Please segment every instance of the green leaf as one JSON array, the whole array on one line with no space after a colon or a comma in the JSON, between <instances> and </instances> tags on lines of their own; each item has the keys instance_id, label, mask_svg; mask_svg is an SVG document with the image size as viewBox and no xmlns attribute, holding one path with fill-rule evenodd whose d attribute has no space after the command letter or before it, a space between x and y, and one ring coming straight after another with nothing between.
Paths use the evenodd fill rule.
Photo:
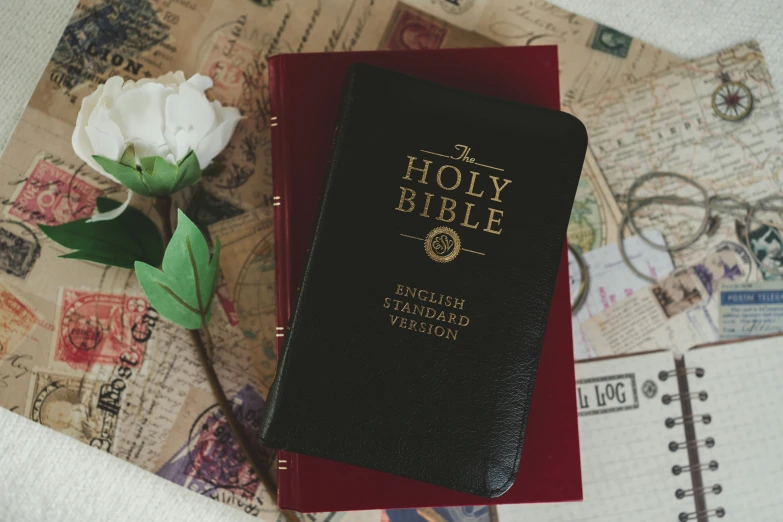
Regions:
<instances>
[{"instance_id":1,"label":"green leaf","mask_svg":"<svg viewBox=\"0 0 783 522\"><path fill-rule=\"evenodd\" d=\"M168 162L164 159L158 156L146 157L140 160L145 171L143 179L153 193L157 196L163 196L171 194L175 192L174 187L177 179L178 167Z\"/></svg>"},{"instance_id":2,"label":"green leaf","mask_svg":"<svg viewBox=\"0 0 783 522\"><path fill-rule=\"evenodd\" d=\"M119 163L134 169L136 169L135 147L132 142L126 149L120 159Z\"/></svg>"},{"instance_id":3,"label":"green leaf","mask_svg":"<svg viewBox=\"0 0 783 522\"><path fill-rule=\"evenodd\" d=\"M96 161L105 171L113 176L126 187L135 193L148 197L156 196L144 181L142 173L136 169L123 164L95 154L93 157Z\"/></svg>"},{"instance_id":4,"label":"green leaf","mask_svg":"<svg viewBox=\"0 0 783 522\"><path fill-rule=\"evenodd\" d=\"M194 184L200 180L201 176L201 169L198 160L194 151L190 151L178 164L178 176L173 188L172 192L176 192L184 188Z\"/></svg>"},{"instance_id":5,"label":"green leaf","mask_svg":"<svg viewBox=\"0 0 783 522\"><path fill-rule=\"evenodd\" d=\"M155 224L143 213L131 206L125 212L113 220L88 223L86 218L55 226L39 225L40 229L53 241L75 251L60 257L72 259L79 259L126 268L134 268L135 261L141 261L158 266L163 258L163 244L161 236ZM97 202L98 211L105 212L117 208L121 204L113 199L98 197Z\"/></svg>"},{"instance_id":6,"label":"green leaf","mask_svg":"<svg viewBox=\"0 0 783 522\"><path fill-rule=\"evenodd\" d=\"M187 329L199 329L209 322L212 303L219 277L219 265L220 241L216 241L215 250L211 260L205 238L195 225L182 211L178 210L177 228L165 252L161 271L143 262L137 262L135 266L137 278L151 304L158 312L169 320Z\"/></svg>"}]
</instances>

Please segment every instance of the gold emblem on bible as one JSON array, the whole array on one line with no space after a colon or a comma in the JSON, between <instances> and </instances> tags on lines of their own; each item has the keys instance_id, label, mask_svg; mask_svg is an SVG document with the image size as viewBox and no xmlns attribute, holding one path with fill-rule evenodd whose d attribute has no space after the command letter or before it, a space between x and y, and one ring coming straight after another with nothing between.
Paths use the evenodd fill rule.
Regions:
<instances>
[{"instance_id":1,"label":"gold emblem on bible","mask_svg":"<svg viewBox=\"0 0 783 522\"><path fill-rule=\"evenodd\" d=\"M436 262L443 263L449 262L456 258L460 251L461 245L460 239L458 235L453 229L446 227L436 227L427 234L424 243L425 251L430 258Z\"/></svg>"}]
</instances>

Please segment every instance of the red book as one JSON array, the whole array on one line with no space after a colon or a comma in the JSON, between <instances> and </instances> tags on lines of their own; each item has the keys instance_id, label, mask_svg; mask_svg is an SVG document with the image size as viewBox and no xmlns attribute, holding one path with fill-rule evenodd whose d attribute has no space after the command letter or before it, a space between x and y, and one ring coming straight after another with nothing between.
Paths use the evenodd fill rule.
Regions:
<instances>
[{"instance_id":1,"label":"red book","mask_svg":"<svg viewBox=\"0 0 783 522\"><path fill-rule=\"evenodd\" d=\"M358 62L379 66L484 95L559 110L558 50L553 46L445 50L294 54L278 55L268 61L271 90L275 223L277 322L279 329L287 324L313 232L319 200L339 108L343 78L348 66ZM552 302L516 482L504 495L491 499L465 494L421 482L316 457L280 451L279 507L303 512L572 501L581 500L582 496L567 256L565 245ZM284 338L278 337L278 351Z\"/></svg>"}]
</instances>

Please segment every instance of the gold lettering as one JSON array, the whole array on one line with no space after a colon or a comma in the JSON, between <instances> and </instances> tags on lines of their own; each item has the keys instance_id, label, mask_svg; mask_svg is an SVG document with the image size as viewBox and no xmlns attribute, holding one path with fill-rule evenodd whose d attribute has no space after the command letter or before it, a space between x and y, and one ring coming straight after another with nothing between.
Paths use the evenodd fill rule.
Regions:
<instances>
[{"instance_id":1,"label":"gold lettering","mask_svg":"<svg viewBox=\"0 0 783 522\"><path fill-rule=\"evenodd\" d=\"M406 286L405 295L405 297L415 297L417 293L417 289Z\"/></svg>"},{"instance_id":2,"label":"gold lettering","mask_svg":"<svg viewBox=\"0 0 783 522\"><path fill-rule=\"evenodd\" d=\"M402 303L402 301L395 299L393 300L395 304L394 310L397 311L398 311L400 306Z\"/></svg>"},{"instance_id":3,"label":"gold lettering","mask_svg":"<svg viewBox=\"0 0 783 522\"><path fill-rule=\"evenodd\" d=\"M399 317L392 314L390 314L391 325L392 323L393 327L399 319Z\"/></svg>"},{"instance_id":4,"label":"gold lettering","mask_svg":"<svg viewBox=\"0 0 783 522\"><path fill-rule=\"evenodd\" d=\"M503 229L492 230L492 224L495 223L500 224L500 218L495 219L494 217L497 212L502 218L503 211L491 208L489 208L490 214L487 226L484 231L495 234L500 234Z\"/></svg>"},{"instance_id":5,"label":"gold lettering","mask_svg":"<svg viewBox=\"0 0 783 522\"><path fill-rule=\"evenodd\" d=\"M439 337L443 337L445 334L445 329L441 326L439 325L435 327L435 335Z\"/></svg>"},{"instance_id":6,"label":"gold lettering","mask_svg":"<svg viewBox=\"0 0 783 522\"><path fill-rule=\"evenodd\" d=\"M401 310L401 312L408 313L410 313L410 303L406 301Z\"/></svg>"},{"instance_id":7,"label":"gold lettering","mask_svg":"<svg viewBox=\"0 0 783 522\"><path fill-rule=\"evenodd\" d=\"M462 310L464 305L464 299L455 298L454 303L454 308Z\"/></svg>"},{"instance_id":8,"label":"gold lettering","mask_svg":"<svg viewBox=\"0 0 783 522\"><path fill-rule=\"evenodd\" d=\"M400 328L405 328L407 324L408 319L406 318L400 318Z\"/></svg>"},{"instance_id":9,"label":"gold lettering","mask_svg":"<svg viewBox=\"0 0 783 522\"><path fill-rule=\"evenodd\" d=\"M449 165L443 165L437 172L436 177L436 181L438 185L445 190L454 190L460 185L461 181L461 172L456 167ZM450 187L445 186L442 181L442 173L446 168L455 170L457 175L456 180L454 185Z\"/></svg>"},{"instance_id":10,"label":"gold lettering","mask_svg":"<svg viewBox=\"0 0 783 522\"><path fill-rule=\"evenodd\" d=\"M409 322L409 330L413 330L415 329L417 324L418 324L417 321L411 320Z\"/></svg>"},{"instance_id":11,"label":"gold lettering","mask_svg":"<svg viewBox=\"0 0 783 522\"><path fill-rule=\"evenodd\" d=\"M402 189L400 201L398 206L396 210L404 212L410 212L414 210L415 206L414 199L416 195L415 191L409 188L400 186L401 190ZM410 203L410 207L408 209L404 209L402 205L406 202ZM406 199L406 192L411 194Z\"/></svg>"},{"instance_id":12,"label":"gold lettering","mask_svg":"<svg viewBox=\"0 0 783 522\"><path fill-rule=\"evenodd\" d=\"M466 326L468 325L470 320L469 319L467 316L462 315L461 317L460 315L459 326ZM464 322L463 324L463 320L464 318Z\"/></svg>"},{"instance_id":13,"label":"gold lettering","mask_svg":"<svg viewBox=\"0 0 783 522\"><path fill-rule=\"evenodd\" d=\"M436 314L436 310L435 309L431 307L427 307L427 311L425 317L429 319L430 319L434 318Z\"/></svg>"},{"instance_id":14,"label":"gold lettering","mask_svg":"<svg viewBox=\"0 0 783 522\"><path fill-rule=\"evenodd\" d=\"M452 304L452 297L450 296L446 296L445 305L445 306L450 307Z\"/></svg>"},{"instance_id":15,"label":"gold lettering","mask_svg":"<svg viewBox=\"0 0 783 522\"><path fill-rule=\"evenodd\" d=\"M446 336L447 339L451 338L452 340L456 340L457 338L457 332L459 331L455 330L447 329Z\"/></svg>"},{"instance_id":16,"label":"gold lettering","mask_svg":"<svg viewBox=\"0 0 783 522\"><path fill-rule=\"evenodd\" d=\"M425 192L426 197L423 210L422 211L420 215L425 217L429 217L428 212L430 201L434 194Z\"/></svg>"},{"instance_id":17,"label":"gold lettering","mask_svg":"<svg viewBox=\"0 0 783 522\"><path fill-rule=\"evenodd\" d=\"M492 179L495 189L495 195L492 199L492 201L501 202L500 197L500 193L512 180L506 179L503 180L504 182L502 186L498 186L498 182L500 178L490 175L491 180Z\"/></svg>"},{"instance_id":18,"label":"gold lettering","mask_svg":"<svg viewBox=\"0 0 783 522\"><path fill-rule=\"evenodd\" d=\"M419 183L426 184L426 178L431 161L424 159L425 166L423 168L419 168L413 167L413 163L418 159L412 156L407 156L409 159L409 163L406 174L403 179L411 180L411 171L418 171L422 173L421 180L420 178Z\"/></svg>"},{"instance_id":19,"label":"gold lettering","mask_svg":"<svg viewBox=\"0 0 783 522\"><path fill-rule=\"evenodd\" d=\"M446 318L445 313L446 312L441 311L438 315L436 319L436 320L441 321L445 321Z\"/></svg>"},{"instance_id":20,"label":"gold lettering","mask_svg":"<svg viewBox=\"0 0 783 522\"><path fill-rule=\"evenodd\" d=\"M452 313L449 313L448 323L456 324L456 314Z\"/></svg>"},{"instance_id":21,"label":"gold lettering","mask_svg":"<svg viewBox=\"0 0 783 522\"><path fill-rule=\"evenodd\" d=\"M475 229L479 227L479 221L473 225L469 224L469 219L471 210L475 205L471 203L465 202L467 208L466 210L464 219L461 225L465 227Z\"/></svg>"},{"instance_id":22,"label":"gold lettering","mask_svg":"<svg viewBox=\"0 0 783 522\"><path fill-rule=\"evenodd\" d=\"M416 297L420 300L426 301L427 300L426 296L427 292L427 291L422 289L421 291L420 289L416 295ZM426 295L425 296L425 297L422 297L422 294Z\"/></svg>"},{"instance_id":23,"label":"gold lettering","mask_svg":"<svg viewBox=\"0 0 783 522\"><path fill-rule=\"evenodd\" d=\"M453 222L456 216L454 212L457 203L454 199L448 198L441 196L442 202L440 213L436 219L445 222ZM452 216L448 219L444 219L444 214L447 212ZM447 202L452 204L447 208Z\"/></svg>"},{"instance_id":24,"label":"gold lettering","mask_svg":"<svg viewBox=\"0 0 783 522\"><path fill-rule=\"evenodd\" d=\"M414 304L413 307L413 313L418 315L423 316L424 314L425 307L423 306Z\"/></svg>"},{"instance_id":25,"label":"gold lettering","mask_svg":"<svg viewBox=\"0 0 783 522\"><path fill-rule=\"evenodd\" d=\"M473 190L475 181L477 176L479 176L479 173L474 171L470 171L472 175L470 183L468 190L465 194L470 195L476 197L482 197L484 192L483 190L479 193L474 193Z\"/></svg>"},{"instance_id":26,"label":"gold lettering","mask_svg":"<svg viewBox=\"0 0 783 522\"><path fill-rule=\"evenodd\" d=\"M403 285L399 284L397 284L396 292L394 292L398 295L403 295Z\"/></svg>"},{"instance_id":27,"label":"gold lettering","mask_svg":"<svg viewBox=\"0 0 783 522\"><path fill-rule=\"evenodd\" d=\"M384 299L384 308L390 308L391 304L390 303L391 299L387 297L387 298Z\"/></svg>"}]
</instances>

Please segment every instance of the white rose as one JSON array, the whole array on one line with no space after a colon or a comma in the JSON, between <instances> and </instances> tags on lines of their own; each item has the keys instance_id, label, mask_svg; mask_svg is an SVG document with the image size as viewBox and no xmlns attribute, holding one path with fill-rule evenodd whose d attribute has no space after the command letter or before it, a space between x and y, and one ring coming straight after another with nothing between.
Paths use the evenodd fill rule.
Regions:
<instances>
[{"instance_id":1,"label":"white rose","mask_svg":"<svg viewBox=\"0 0 783 522\"><path fill-rule=\"evenodd\" d=\"M203 93L214 85L209 77L197 74L186 80L182 70L153 79L131 80L125 81L119 76L111 77L83 100L72 139L72 146L77 155L98 172L118 183L120 179L106 171L93 156L100 156L116 162L134 163L132 158L122 156L131 144L135 153L135 163L139 176L144 177L145 171L142 165L142 158L159 157L176 166L192 150L202 171L228 143L241 116L237 108L223 107L219 101L210 102ZM133 185L143 194L139 187L149 185L141 180L141 185L125 182L129 179L124 177L123 182L129 189L127 201L115 210L93 216L92 221L111 219L121 214L130 202L133 192ZM143 195L166 195L158 185L157 190ZM200 169L195 179L189 175L189 184L200 179Z\"/></svg>"}]
</instances>

